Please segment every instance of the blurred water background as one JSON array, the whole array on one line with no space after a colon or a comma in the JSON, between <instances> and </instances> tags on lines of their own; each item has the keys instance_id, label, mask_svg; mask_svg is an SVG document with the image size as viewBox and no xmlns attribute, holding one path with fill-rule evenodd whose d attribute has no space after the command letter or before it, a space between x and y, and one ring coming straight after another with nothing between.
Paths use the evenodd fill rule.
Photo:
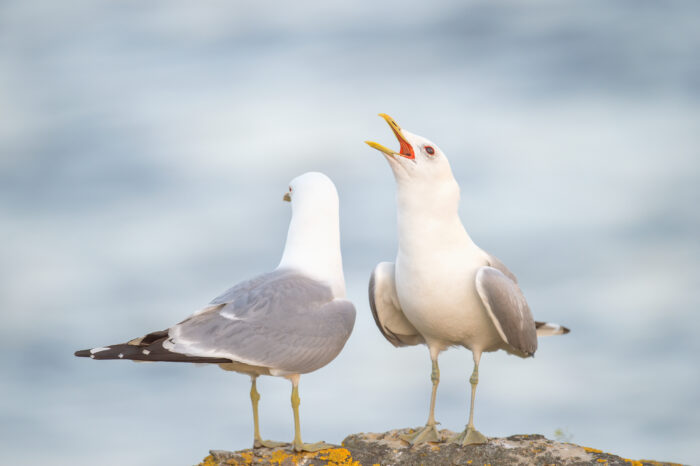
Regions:
<instances>
[{"instance_id":1,"label":"blurred water background","mask_svg":"<svg viewBox=\"0 0 700 466\"><path fill-rule=\"evenodd\" d=\"M367 278L377 261L394 259L396 248L394 180L384 159L362 143L366 138L397 146L386 124L375 114L387 111L405 128L434 140L447 153L462 189L461 217L475 242L504 261L517 274L536 318L570 325L570 336L541 340L537 357L529 361L493 353L483 358L475 415L480 430L490 436L561 431L574 442L631 457L700 464L700 391L698 313L700 306L700 35L698 2L602 1L265 2L91 1L36 2L5 0L0 11L0 464L108 465L195 464L212 449L240 449L252 445L249 378L210 367L89 361L71 356L76 349L119 342L178 322L235 282L277 266L291 212L281 198L290 179L307 170L321 170L335 180L340 194L342 241L349 296L359 310L355 330L343 353L328 366L301 379L302 427L305 441L339 441L348 433L423 425L427 416L431 367L425 347L394 349L374 327L366 297ZM443 354L436 416L444 427L459 431L466 422L471 353L453 349ZM289 382L266 377L260 381L262 436L281 441L293 437Z\"/></svg>"}]
</instances>

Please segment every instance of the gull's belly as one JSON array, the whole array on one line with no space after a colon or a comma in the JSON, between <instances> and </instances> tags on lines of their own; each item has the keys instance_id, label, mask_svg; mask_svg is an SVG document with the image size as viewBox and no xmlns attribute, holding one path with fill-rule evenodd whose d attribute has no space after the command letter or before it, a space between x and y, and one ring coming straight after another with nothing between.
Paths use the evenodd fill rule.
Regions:
<instances>
[{"instance_id":1,"label":"gull's belly","mask_svg":"<svg viewBox=\"0 0 700 466\"><path fill-rule=\"evenodd\" d=\"M488 351L499 344L500 339L494 326L484 307L476 289L475 280L476 271L481 264L464 264L460 267L445 267L444 262L436 261L432 264L424 263L419 267L405 266L397 257L396 272L396 281L398 298L402 309L407 318L426 339L429 345L434 344L443 347L454 345L462 345L468 348Z\"/></svg>"}]
</instances>

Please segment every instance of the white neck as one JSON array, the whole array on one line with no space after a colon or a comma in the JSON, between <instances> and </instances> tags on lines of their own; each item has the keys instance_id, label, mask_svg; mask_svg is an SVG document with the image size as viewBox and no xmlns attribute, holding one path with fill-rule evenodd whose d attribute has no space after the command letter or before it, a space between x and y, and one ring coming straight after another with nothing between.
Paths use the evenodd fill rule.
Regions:
<instances>
[{"instance_id":1,"label":"white neck","mask_svg":"<svg viewBox=\"0 0 700 466\"><path fill-rule=\"evenodd\" d=\"M407 253L418 250L424 251L426 244L431 244L430 249L453 248L457 246L477 248L466 231L459 217L459 187L456 181L436 183L406 182L402 180L397 180L397 217L399 236L399 249Z\"/></svg>"},{"instance_id":2,"label":"white neck","mask_svg":"<svg viewBox=\"0 0 700 466\"><path fill-rule=\"evenodd\" d=\"M290 222L285 248L278 268L293 268L314 279L326 282L332 289L333 295L337 298L344 298L346 294L340 246L339 219L337 200L334 205L320 205L298 204L292 203L292 218Z\"/></svg>"}]
</instances>

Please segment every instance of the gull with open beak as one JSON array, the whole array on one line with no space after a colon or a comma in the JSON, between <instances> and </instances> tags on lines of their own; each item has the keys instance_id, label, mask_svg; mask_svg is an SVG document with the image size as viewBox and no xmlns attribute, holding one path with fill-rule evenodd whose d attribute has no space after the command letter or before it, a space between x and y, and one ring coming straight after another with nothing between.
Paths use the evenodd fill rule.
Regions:
<instances>
[{"instance_id":1,"label":"gull with open beak","mask_svg":"<svg viewBox=\"0 0 700 466\"><path fill-rule=\"evenodd\" d=\"M468 235L458 215L460 189L453 175L447 158L437 145L424 138L404 130L387 114L379 114L389 125L401 145L398 152L371 141L366 143L384 154L393 172L397 185L398 251L395 263L384 262L378 264L371 275L369 287L370 306L377 326L386 339L396 347L421 344L427 345L432 363L432 390L429 416L426 426L406 438L411 444L440 441L434 414L439 375L438 355L450 346L463 346L472 351L474 364L470 379L471 395L469 419L465 431L449 440L463 445L485 443L488 439L474 428L473 417L479 364L482 353L500 350L525 358L533 356L536 350L538 336L569 333L567 328L555 324L535 322L514 274L498 259L479 248Z\"/></svg>"}]
</instances>

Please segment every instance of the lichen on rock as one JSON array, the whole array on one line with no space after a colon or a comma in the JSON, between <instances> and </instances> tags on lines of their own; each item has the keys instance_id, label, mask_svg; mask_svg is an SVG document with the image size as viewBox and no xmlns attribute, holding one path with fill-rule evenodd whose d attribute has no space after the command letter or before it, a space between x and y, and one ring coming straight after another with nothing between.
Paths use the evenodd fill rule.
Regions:
<instances>
[{"instance_id":1,"label":"lichen on rock","mask_svg":"<svg viewBox=\"0 0 700 466\"><path fill-rule=\"evenodd\" d=\"M215 450L210 451L210 455L206 457L200 466L247 465L269 465L290 466L294 465L305 466L362 466L362 464L354 460L350 451L342 447L321 450L317 452L294 453L288 448L276 448L272 449L264 448L234 452Z\"/></svg>"},{"instance_id":2,"label":"lichen on rock","mask_svg":"<svg viewBox=\"0 0 700 466\"><path fill-rule=\"evenodd\" d=\"M348 436L339 447L327 449L312 453L294 453L288 447L271 449L264 448L234 452L212 450L199 466L247 465L312 466L370 466L469 465L489 466L534 465L563 465L572 466L595 465L626 466L671 466L676 464L645 460L630 460L592 448L547 439L541 435L515 435L504 438L490 438L487 444L479 445L461 446L444 442L455 434L447 430L440 431L442 443L428 443L412 447L399 436L411 433L414 429L398 429L383 433L361 433Z\"/></svg>"}]
</instances>

